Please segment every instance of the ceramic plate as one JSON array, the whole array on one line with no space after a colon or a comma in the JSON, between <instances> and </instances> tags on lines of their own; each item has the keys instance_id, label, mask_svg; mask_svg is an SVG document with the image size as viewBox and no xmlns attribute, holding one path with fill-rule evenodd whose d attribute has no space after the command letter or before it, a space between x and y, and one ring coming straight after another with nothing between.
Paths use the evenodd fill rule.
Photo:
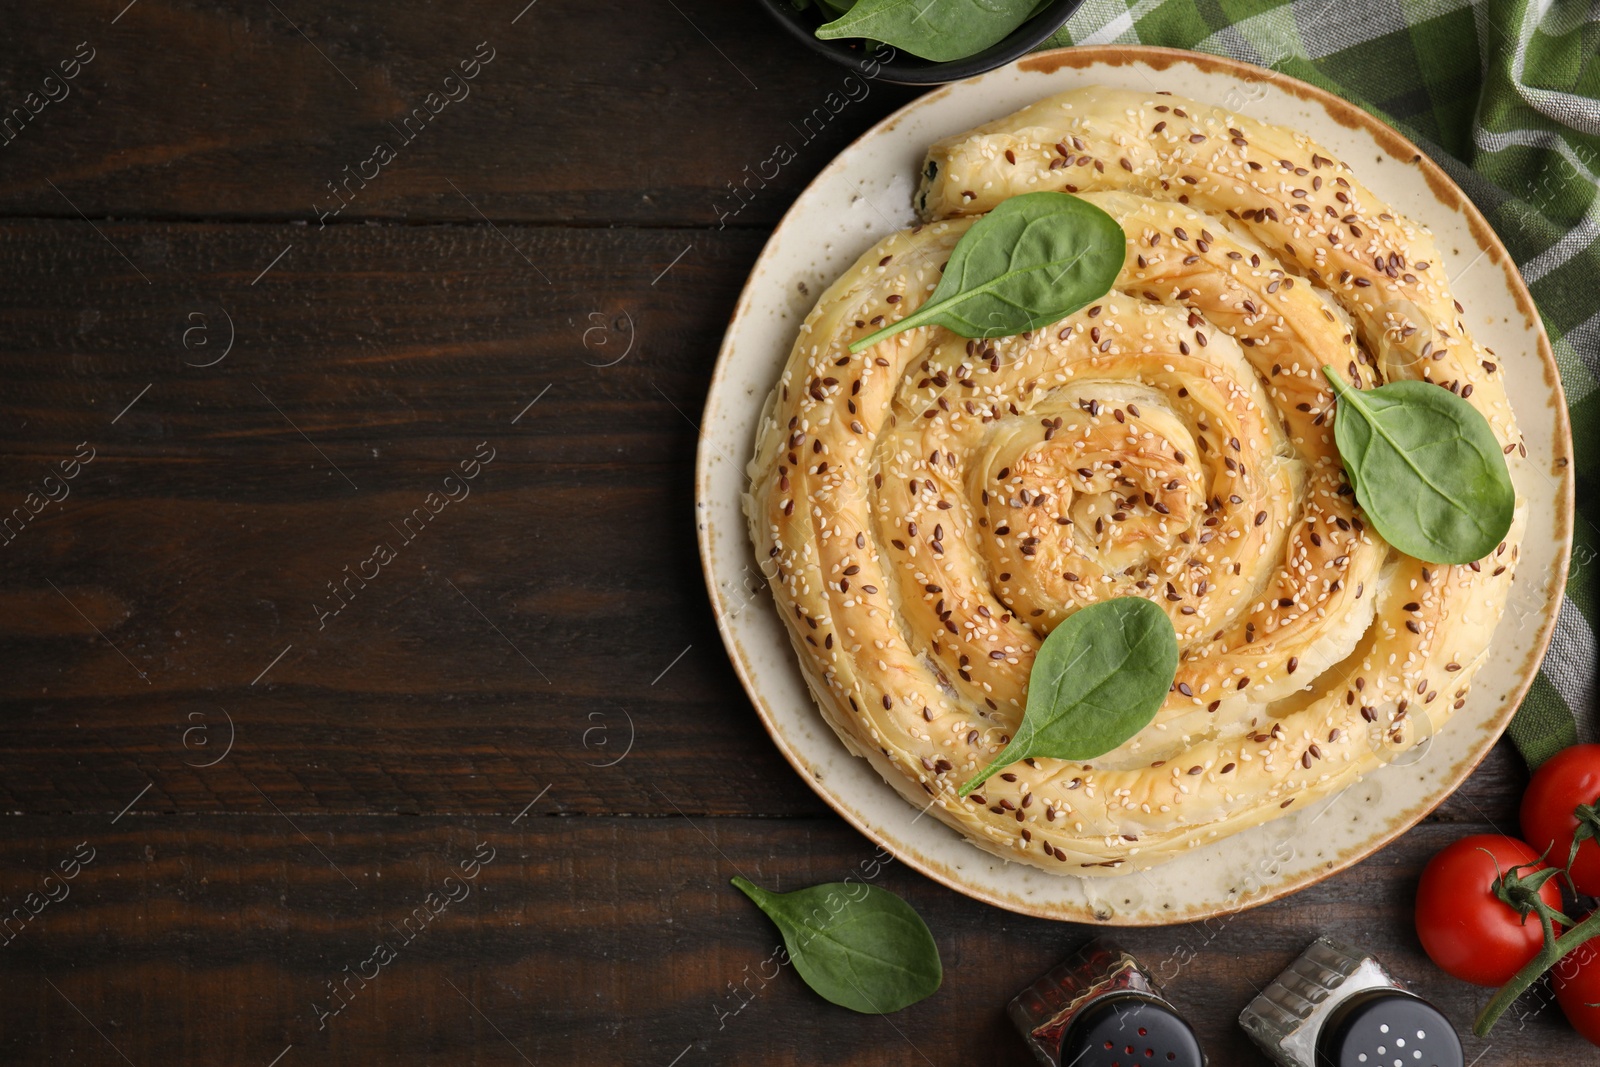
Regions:
<instances>
[{"instance_id":1,"label":"ceramic plate","mask_svg":"<svg viewBox=\"0 0 1600 1067\"><path fill-rule=\"evenodd\" d=\"M740 298L719 355L705 410L697 462L697 525L704 570L724 641L757 712L784 756L831 807L899 860L954 889L1008 910L1057 919L1120 925L1148 925L1200 920L1280 898L1355 863L1414 825L1460 784L1497 740L1533 679L1553 629L1567 568L1573 492L1567 414L1550 345L1514 264L1488 225L1446 175L1399 134L1348 103L1300 81L1237 62L1168 49L1110 46L1049 51L925 95L871 129L827 166L796 201L766 245ZM753 556L739 504L760 411L818 294L874 242L915 222L910 200L927 146L1066 89L1095 83L1142 91L1166 90L1304 131L1350 163L1376 193L1431 229L1478 340L1498 353L1529 453L1513 472L1530 505L1530 521L1510 605L1467 702L1442 731L1343 793L1145 871L1107 879L1062 876L992 857L934 818L923 818L865 760L849 755L813 702Z\"/></svg>"}]
</instances>

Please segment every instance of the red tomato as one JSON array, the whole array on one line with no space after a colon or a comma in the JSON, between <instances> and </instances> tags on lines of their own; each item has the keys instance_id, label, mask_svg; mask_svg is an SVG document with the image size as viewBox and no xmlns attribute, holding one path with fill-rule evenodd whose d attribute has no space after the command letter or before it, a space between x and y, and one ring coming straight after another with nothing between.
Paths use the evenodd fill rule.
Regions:
<instances>
[{"instance_id":1,"label":"red tomato","mask_svg":"<svg viewBox=\"0 0 1600 1067\"><path fill-rule=\"evenodd\" d=\"M1523 841L1500 835L1474 835L1455 842L1438 853L1424 869L1417 895L1415 921L1421 943L1432 960L1447 973L1465 981L1492 987L1504 984L1539 952L1543 944L1542 926L1534 914L1524 918L1494 895L1493 884L1499 874L1516 865L1537 864L1540 856ZM1544 883L1539 896L1554 908L1560 909L1562 899L1555 879Z\"/></svg>"},{"instance_id":2,"label":"red tomato","mask_svg":"<svg viewBox=\"0 0 1600 1067\"><path fill-rule=\"evenodd\" d=\"M1577 805L1600 805L1600 744L1568 747L1544 763L1534 775L1524 796L1521 808L1521 824L1525 839L1537 851L1549 850L1547 859L1552 865L1565 866L1578 822L1573 813ZM1569 873L1579 893L1600 896L1600 845L1590 838L1581 844Z\"/></svg>"},{"instance_id":3,"label":"red tomato","mask_svg":"<svg viewBox=\"0 0 1600 1067\"><path fill-rule=\"evenodd\" d=\"M1550 973L1558 1002L1569 1021L1578 1032L1591 1042L1600 1045L1600 942L1590 941L1576 948L1556 964Z\"/></svg>"}]
</instances>

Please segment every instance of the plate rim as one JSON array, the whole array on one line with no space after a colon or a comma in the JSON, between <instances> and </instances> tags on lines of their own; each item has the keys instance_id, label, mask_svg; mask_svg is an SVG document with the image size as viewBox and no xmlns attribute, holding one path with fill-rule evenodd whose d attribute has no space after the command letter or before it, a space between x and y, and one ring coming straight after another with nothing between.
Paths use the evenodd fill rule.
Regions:
<instances>
[{"instance_id":1,"label":"plate rim","mask_svg":"<svg viewBox=\"0 0 1600 1067\"><path fill-rule=\"evenodd\" d=\"M833 812L896 860L955 892L1013 913L1054 920L1109 926L1156 927L1234 915L1290 896L1357 865L1407 833L1454 794L1494 748L1534 682L1551 641L1564 598L1571 557L1575 499L1570 414L1553 349L1532 295L1503 242L1476 205L1429 155L1380 118L1326 90L1285 74L1226 57L1160 45L1080 45L1034 52L982 74L945 85L909 101L862 132L822 167L784 212L752 264L719 345L699 423L695 461L696 536L702 576L725 651L770 740L793 769ZM1507 694L1474 753L1428 797L1404 814L1394 827L1353 848L1345 857L1233 903L1163 914L1152 919L1116 912L1108 919L1062 915L1060 907L1004 897L959 878L884 837L835 798L783 736L750 673L742 645L732 631L725 601L714 577L713 543L706 517L714 500L710 493L710 462L719 456L707 430L711 404L729 370L735 326L747 312L760 268L800 204L860 143L894 127L914 109L1007 70L1048 74L1065 67L1081 68L1101 66L1142 65L1158 73L1178 64L1268 85L1322 107L1339 125L1368 132L1393 159L1419 168L1437 200L1461 213L1470 233L1501 273L1516 305L1528 321L1555 405L1554 450L1566 459L1556 491L1555 531L1559 544L1555 565L1547 578L1540 629L1519 672L1519 681ZM978 855L991 855L968 841Z\"/></svg>"}]
</instances>

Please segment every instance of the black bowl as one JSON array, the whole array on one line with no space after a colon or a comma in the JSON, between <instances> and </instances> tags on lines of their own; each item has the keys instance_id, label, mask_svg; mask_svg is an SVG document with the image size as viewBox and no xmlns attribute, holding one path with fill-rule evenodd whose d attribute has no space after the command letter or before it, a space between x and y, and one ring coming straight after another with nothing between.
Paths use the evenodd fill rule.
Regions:
<instances>
[{"instance_id":1,"label":"black bowl","mask_svg":"<svg viewBox=\"0 0 1600 1067\"><path fill-rule=\"evenodd\" d=\"M798 12L789 0L761 0L763 5L791 35L812 51L842 65L877 79L907 85L939 84L974 76L999 67L1029 52L1055 33L1085 0L1055 0L998 43L983 51L962 59L943 62L929 61L861 39L821 40L813 33L822 21L815 7Z\"/></svg>"}]
</instances>

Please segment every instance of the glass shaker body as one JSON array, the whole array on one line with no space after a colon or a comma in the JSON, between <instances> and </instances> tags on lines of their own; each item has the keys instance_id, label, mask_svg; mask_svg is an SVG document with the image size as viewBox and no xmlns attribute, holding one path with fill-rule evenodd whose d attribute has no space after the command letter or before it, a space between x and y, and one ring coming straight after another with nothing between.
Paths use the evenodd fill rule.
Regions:
<instances>
[{"instance_id":1,"label":"glass shaker body","mask_svg":"<svg viewBox=\"0 0 1600 1067\"><path fill-rule=\"evenodd\" d=\"M1462 1067L1464 1060L1458 1035L1440 1011L1408 990L1370 955L1322 936L1246 1007L1238 1022L1261 1050L1282 1067Z\"/></svg>"}]
</instances>

